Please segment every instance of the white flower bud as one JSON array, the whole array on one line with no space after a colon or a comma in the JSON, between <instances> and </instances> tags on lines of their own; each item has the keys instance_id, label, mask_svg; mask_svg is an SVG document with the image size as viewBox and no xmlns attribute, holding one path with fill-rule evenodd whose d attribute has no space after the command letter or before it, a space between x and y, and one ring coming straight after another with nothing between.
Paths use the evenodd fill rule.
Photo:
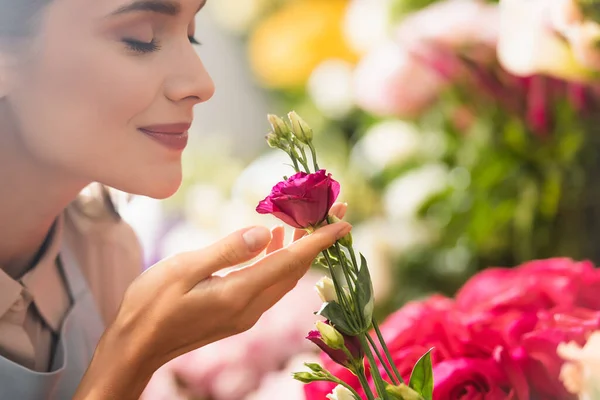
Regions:
<instances>
[{"instance_id":1,"label":"white flower bud","mask_svg":"<svg viewBox=\"0 0 600 400\"><path fill-rule=\"evenodd\" d=\"M337 302L338 300L334 285L332 279L326 276L324 276L316 283L315 288L319 296L323 302L329 302L333 301Z\"/></svg>"},{"instance_id":2,"label":"white flower bud","mask_svg":"<svg viewBox=\"0 0 600 400\"><path fill-rule=\"evenodd\" d=\"M351 391L349 390L345 387L341 385L337 385L333 390L332 393L331 393L326 396L328 400L355 400L355 398Z\"/></svg>"}]
</instances>

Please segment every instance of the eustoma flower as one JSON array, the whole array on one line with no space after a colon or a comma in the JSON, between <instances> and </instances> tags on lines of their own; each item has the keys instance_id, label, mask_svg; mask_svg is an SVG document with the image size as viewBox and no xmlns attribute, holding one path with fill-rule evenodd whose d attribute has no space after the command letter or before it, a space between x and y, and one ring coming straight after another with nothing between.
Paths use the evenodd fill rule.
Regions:
<instances>
[{"instance_id":1,"label":"eustoma flower","mask_svg":"<svg viewBox=\"0 0 600 400\"><path fill-rule=\"evenodd\" d=\"M270 195L260 202L256 210L262 214L272 214L287 224L298 229L315 228L325 220L331 207L339 195L341 185L336 181L324 170L320 170L314 173L299 172L274 186Z\"/></svg>"},{"instance_id":2,"label":"eustoma flower","mask_svg":"<svg viewBox=\"0 0 600 400\"><path fill-rule=\"evenodd\" d=\"M333 361L343 366L349 367L358 362L362 363L364 353L360 345L358 338L346 335L337 331L336 329L327 323L317 322L316 329L309 332L307 339L319 346Z\"/></svg>"},{"instance_id":3,"label":"eustoma flower","mask_svg":"<svg viewBox=\"0 0 600 400\"><path fill-rule=\"evenodd\" d=\"M324 303L318 312L328 322L317 322L316 329L310 332L307 338L321 348L334 361L357 377L368 400L376 400L367 378L364 358L368 359L370 375L376 388L377 399L388 400L397 399L398 395L389 391L392 387L396 391L405 389L403 380L394 363L373 316L374 295L372 283L366 260L362 254L358 257L353 248L353 236L349 233L322 252L322 259L316 261L329 269L330 277L323 278L317 285L316 289ZM257 213L271 214L293 227L312 232L324 224L336 223L337 219L329 214L330 209L340 193L340 184L323 169L319 168L313 143L313 132L309 125L292 111L288 116L290 124L274 114L267 116L273 130L267 134L267 144L283 151L291 158L296 173L273 187L272 191L257 207ZM330 382L345 387L326 396L331 399L360 399L360 395L348 383L337 378L318 364L304 364L312 371L295 373L294 378L305 383L318 382ZM426 354L417 362L414 384L412 377L409 387L415 395L430 398L433 387L430 356ZM375 355L383 365L391 384L385 381L377 369ZM369 332L371 328L375 329L380 345L376 344Z\"/></svg>"}]
</instances>

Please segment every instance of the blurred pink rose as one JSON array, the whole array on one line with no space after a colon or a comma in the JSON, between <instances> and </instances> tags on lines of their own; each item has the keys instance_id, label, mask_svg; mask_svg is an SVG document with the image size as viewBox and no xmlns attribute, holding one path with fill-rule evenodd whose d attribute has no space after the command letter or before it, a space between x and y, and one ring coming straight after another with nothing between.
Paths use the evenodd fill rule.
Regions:
<instances>
[{"instance_id":1,"label":"blurred pink rose","mask_svg":"<svg viewBox=\"0 0 600 400\"><path fill-rule=\"evenodd\" d=\"M355 69L354 82L354 95L357 105L367 111L379 116L392 115L408 118L417 116L435 100L446 83L445 78L432 69L428 68L418 59L406 49L394 42L388 42L375 49L364 57Z\"/></svg>"},{"instance_id":2,"label":"blurred pink rose","mask_svg":"<svg viewBox=\"0 0 600 400\"><path fill-rule=\"evenodd\" d=\"M600 309L600 275L590 261L576 262L566 258L555 258L528 262L517 268L492 268L484 270L470 279L456 295L456 304L459 309L467 311L486 311L505 310L511 308L522 310L531 310L548 309L559 306L566 307L573 307L578 306L593 309Z\"/></svg>"},{"instance_id":3,"label":"blurred pink rose","mask_svg":"<svg viewBox=\"0 0 600 400\"><path fill-rule=\"evenodd\" d=\"M355 70L354 91L356 103L364 109L376 115L393 115L407 118L416 117L434 102L447 85L465 72L456 53L468 53L470 58L484 62L494 58L493 48L497 37L498 14L495 6L472 0L445 0L425 8L405 18L395 31L394 39L375 48L361 60Z\"/></svg>"},{"instance_id":4,"label":"blurred pink rose","mask_svg":"<svg viewBox=\"0 0 600 400\"><path fill-rule=\"evenodd\" d=\"M510 386L507 377L497 363L492 359L479 359L460 358L441 362L435 365L434 370L434 379L435 383L434 396L434 400L473 400L477 399L496 400L502 400L514 398L514 391Z\"/></svg>"}]
</instances>

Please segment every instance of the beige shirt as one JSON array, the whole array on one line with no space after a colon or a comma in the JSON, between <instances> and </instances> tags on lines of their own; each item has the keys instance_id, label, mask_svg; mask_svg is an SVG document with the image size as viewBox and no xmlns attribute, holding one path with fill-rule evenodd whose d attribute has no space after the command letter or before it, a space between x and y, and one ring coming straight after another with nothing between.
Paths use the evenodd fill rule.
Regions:
<instances>
[{"instance_id":1,"label":"beige shirt","mask_svg":"<svg viewBox=\"0 0 600 400\"><path fill-rule=\"evenodd\" d=\"M44 372L49 370L58 333L71 302L57 260L62 240L72 249L78 260L105 324L110 324L117 312L124 293L129 284L141 273L142 257L140 245L132 229L123 221L118 221L107 212L99 213L91 217L82 213L80 209L72 206L64 214L55 225L43 254L36 265L16 281L0 269L0 355L35 371Z\"/></svg>"}]
</instances>

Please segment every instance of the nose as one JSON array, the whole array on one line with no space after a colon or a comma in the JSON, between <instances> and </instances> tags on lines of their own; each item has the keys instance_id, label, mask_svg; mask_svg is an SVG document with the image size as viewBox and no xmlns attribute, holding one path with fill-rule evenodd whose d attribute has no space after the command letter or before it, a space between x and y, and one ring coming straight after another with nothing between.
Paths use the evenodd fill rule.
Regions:
<instances>
[{"instance_id":1,"label":"nose","mask_svg":"<svg viewBox=\"0 0 600 400\"><path fill-rule=\"evenodd\" d=\"M197 53L193 48L187 48L180 57L173 57L171 67L171 73L165 84L165 94L168 99L174 102L186 102L193 106L194 105L208 100L213 96L215 89L214 83Z\"/></svg>"}]
</instances>

